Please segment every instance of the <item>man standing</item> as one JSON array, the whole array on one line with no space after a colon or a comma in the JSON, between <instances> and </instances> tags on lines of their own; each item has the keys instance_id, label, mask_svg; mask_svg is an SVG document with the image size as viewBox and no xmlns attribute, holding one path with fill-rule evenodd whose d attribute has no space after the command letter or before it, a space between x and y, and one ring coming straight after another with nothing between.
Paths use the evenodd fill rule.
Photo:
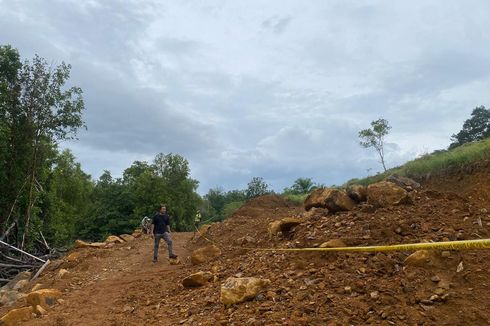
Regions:
<instances>
[{"instance_id":1,"label":"man standing","mask_svg":"<svg viewBox=\"0 0 490 326\"><path fill-rule=\"evenodd\" d=\"M150 233L154 241L154 249L153 262L156 262L158 258L158 252L160 240L162 238L166 241L168 246L169 258L174 259L178 257L173 253L172 240L170 234L170 218L166 211L166 206L161 205L158 212L154 216L152 221Z\"/></svg>"}]
</instances>

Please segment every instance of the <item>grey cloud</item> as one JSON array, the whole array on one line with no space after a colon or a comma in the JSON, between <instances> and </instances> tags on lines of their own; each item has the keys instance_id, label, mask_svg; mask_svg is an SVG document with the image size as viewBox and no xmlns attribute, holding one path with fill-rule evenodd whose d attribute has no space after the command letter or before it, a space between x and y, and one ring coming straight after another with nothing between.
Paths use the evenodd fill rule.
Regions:
<instances>
[{"instance_id":1,"label":"grey cloud","mask_svg":"<svg viewBox=\"0 0 490 326\"><path fill-rule=\"evenodd\" d=\"M1 1L0 20L0 42L14 44L26 58L38 53L55 63L64 60L73 65L71 84L80 85L85 93L88 131L80 133L80 141L71 145L83 164L95 177L106 167L117 175L134 160L149 160L158 152L180 153L189 160L193 176L201 181L200 193L205 193L209 187L222 186L226 189L243 188L253 176L262 176L278 190L290 185L297 177L312 177L315 181L327 184L341 184L347 179L379 171L381 167L375 152L363 149L357 144L357 132L379 117L387 118L393 126L389 141L388 165L394 166L414 157L427 146L428 151L447 144L450 136L474 106L490 101L486 91L490 85L490 70L488 54L488 22L477 7L420 2L376 4L360 4L354 1L314 2L304 8L293 2L278 1L246 3L205 1L198 5L184 2L132 1L16 1Z\"/></svg>"}]
</instances>

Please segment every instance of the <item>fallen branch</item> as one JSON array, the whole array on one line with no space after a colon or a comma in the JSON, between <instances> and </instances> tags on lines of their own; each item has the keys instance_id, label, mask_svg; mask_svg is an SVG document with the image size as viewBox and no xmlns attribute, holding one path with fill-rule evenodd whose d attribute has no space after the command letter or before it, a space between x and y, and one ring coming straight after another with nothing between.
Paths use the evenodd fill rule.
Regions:
<instances>
[{"instance_id":1,"label":"fallen branch","mask_svg":"<svg viewBox=\"0 0 490 326\"><path fill-rule=\"evenodd\" d=\"M30 257L42 262L43 263L47 262L46 261L39 258L24 251L5 242L1 240L0 239L0 244L2 244L10 248L20 252Z\"/></svg>"},{"instance_id":2,"label":"fallen branch","mask_svg":"<svg viewBox=\"0 0 490 326\"><path fill-rule=\"evenodd\" d=\"M29 264L20 265L10 264L0 263L0 267L17 268L32 268L37 266L35 265L27 265Z\"/></svg>"},{"instance_id":3,"label":"fallen branch","mask_svg":"<svg viewBox=\"0 0 490 326\"><path fill-rule=\"evenodd\" d=\"M44 270L50 263L50 262L49 258L41 267L36 273L31 280L32 281L38 278L40 275Z\"/></svg>"}]
</instances>

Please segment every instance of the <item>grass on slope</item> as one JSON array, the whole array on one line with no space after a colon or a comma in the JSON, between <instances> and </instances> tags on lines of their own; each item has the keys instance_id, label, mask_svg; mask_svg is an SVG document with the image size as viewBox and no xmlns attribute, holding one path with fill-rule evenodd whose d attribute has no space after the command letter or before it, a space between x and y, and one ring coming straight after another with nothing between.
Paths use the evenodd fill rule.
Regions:
<instances>
[{"instance_id":1,"label":"grass on slope","mask_svg":"<svg viewBox=\"0 0 490 326\"><path fill-rule=\"evenodd\" d=\"M431 154L425 155L417 159L408 162L402 166L391 169L386 172L365 178L361 179L353 179L348 181L344 186L355 184L368 185L382 180L388 176L394 174L414 178L422 176L428 173L433 173L450 168L460 167L472 162L485 159L490 158L490 138L480 141L466 144L451 150L444 150L436 151Z\"/></svg>"}]
</instances>

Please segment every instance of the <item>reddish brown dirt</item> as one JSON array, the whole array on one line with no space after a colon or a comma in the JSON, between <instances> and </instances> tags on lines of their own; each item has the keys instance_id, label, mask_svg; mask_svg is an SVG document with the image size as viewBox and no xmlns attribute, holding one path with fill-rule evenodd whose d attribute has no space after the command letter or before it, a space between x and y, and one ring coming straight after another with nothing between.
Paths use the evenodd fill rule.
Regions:
<instances>
[{"instance_id":1,"label":"reddish brown dirt","mask_svg":"<svg viewBox=\"0 0 490 326\"><path fill-rule=\"evenodd\" d=\"M81 262L61 265L71 271L68 279L55 280L56 270L50 271L38 282L64 291L64 302L54 307L45 317L33 319L28 325L313 325L490 325L490 250L437 252L431 266L415 267L403 265L410 252L325 254L321 253L287 253L249 250L232 247L234 240L246 236L252 236L257 242L245 245L250 247L313 247L331 239L340 238L351 246L485 238L490 238L490 219L487 196L490 186L490 170L486 164L462 174L433 177L413 196L414 204L380 209L374 212L358 210L328 215L319 212L305 219L288 237L270 239L267 230L268 223L284 217L303 216L303 210L275 196L261 197L248 203L225 222L213 224L205 236L222 248L223 255L216 260L193 267L185 258L182 265L170 266L166 260L153 265L150 261L152 244L150 238L143 238L105 250L83 249ZM269 278L271 282L268 290L254 300L227 308L219 302L220 284L229 276L251 276ZM218 281L197 289L185 289L179 284L186 275L199 271L218 270ZM182 257L188 257L190 250L209 244L203 237L190 242L191 233L174 234L177 252ZM445 301L431 303L427 300L437 292L448 297ZM455 271L462 261L464 271ZM437 290L438 285L446 289Z\"/></svg>"}]
</instances>

